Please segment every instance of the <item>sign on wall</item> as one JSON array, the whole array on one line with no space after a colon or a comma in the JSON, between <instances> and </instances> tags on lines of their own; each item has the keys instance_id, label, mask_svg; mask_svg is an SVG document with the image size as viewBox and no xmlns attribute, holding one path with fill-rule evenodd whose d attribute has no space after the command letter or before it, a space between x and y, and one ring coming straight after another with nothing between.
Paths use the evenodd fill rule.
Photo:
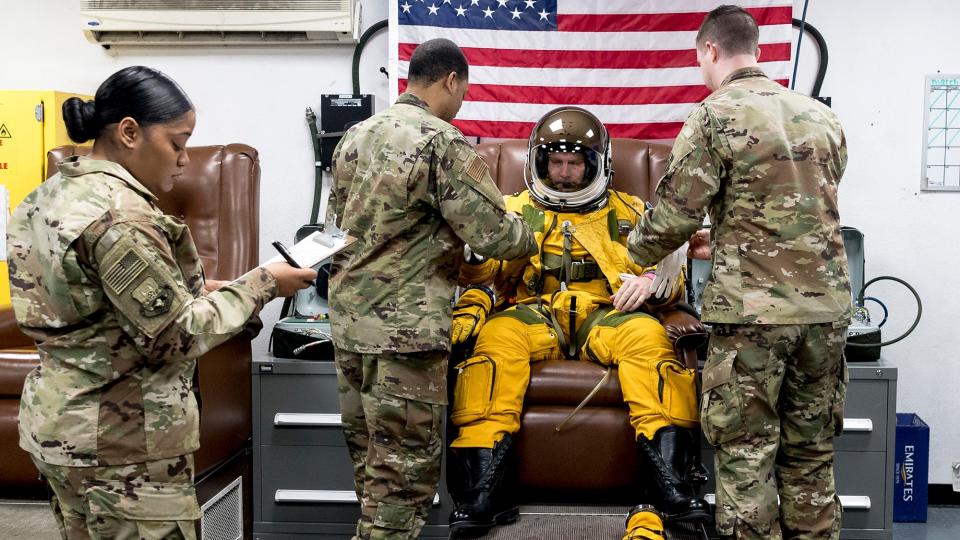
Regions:
<instances>
[{"instance_id":1,"label":"sign on wall","mask_svg":"<svg viewBox=\"0 0 960 540\"><path fill-rule=\"evenodd\" d=\"M922 189L932 191L960 191L960 75L947 75L938 74L925 76L924 134L922 177Z\"/></svg>"}]
</instances>

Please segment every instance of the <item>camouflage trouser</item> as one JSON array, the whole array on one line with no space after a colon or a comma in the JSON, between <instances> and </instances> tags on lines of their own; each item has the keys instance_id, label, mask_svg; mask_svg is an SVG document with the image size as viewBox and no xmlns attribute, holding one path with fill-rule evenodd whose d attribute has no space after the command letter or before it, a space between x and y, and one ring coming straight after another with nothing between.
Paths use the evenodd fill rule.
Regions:
<instances>
[{"instance_id":1,"label":"camouflage trouser","mask_svg":"<svg viewBox=\"0 0 960 540\"><path fill-rule=\"evenodd\" d=\"M806 539L839 537L841 508L836 495L833 470L833 439L842 429L842 414L847 381L847 371L843 352L846 336L846 325L828 323L808 325L715 325L703 374L701 420L704 434L716 451L716 475L717 529L720 534L752 539Z\"/></svg>"},{"instance_id":2,"label":"camouflage trouser","mask_svg":"<svg viewBox=\"0 0 960 540\"><path fill-rule=\"evenodd\" d=\"M63 538L70 540L83 539L181 539L196 540L195 521L201 517L193 484L194 464L192 454L173 458L127 465L96 467L75 467L51 465L34 458L34 462L53 492L51 505Z\"/></svg>"},{"instance_id":3,"label":"camouflage trouser","mask_svg":"<svg viewBox=\"0 0 960 540\"><path fill-rule=\"evenodd\" d=\"M354 467L355 488L362 506L355 538L402 540L417 538L426 522L440 479L443 421L443 410L447 397L446 384L447 352L360 354L337 349L335 353L344 433Z\"/></svg>"}]
</instances>

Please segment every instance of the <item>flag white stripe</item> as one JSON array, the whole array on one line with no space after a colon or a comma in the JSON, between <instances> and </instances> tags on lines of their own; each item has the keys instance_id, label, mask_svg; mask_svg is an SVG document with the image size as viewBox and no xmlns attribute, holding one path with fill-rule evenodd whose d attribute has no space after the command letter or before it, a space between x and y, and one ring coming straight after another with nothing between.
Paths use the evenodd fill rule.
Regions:
<instances>
[{"instance_id":1,"label":"flag white stripe","mask_svg":"<svg viewBox=\"0 0 960 540\"><path fill-rule=\"evenodd\" d=\"M469 30L428 26L399 25L398 36L401 43L419 43L425 39L446 38L457 43L460 47L473 48L520 49L531 50L579 50L602 51L664 50L691 50L695 48L696 31L659 32L623 32L619 33L599 32L516 31L474 29ZM765 25L759 27L761 44L790 42L792 38L792 25Z\"/></svg>"},{"instance_id":2,"label":"flag white stripe","mask_svg":"<svg viewBox=\"0 0 960 540\"><path fill-rule=\"evenodd\" d=\"M703 76L699 67L641 69L582 69L566 68L562 69L471 66L469 70L469 80L471 84L511 85L517 86L576 87L595 87L628 88L699 85L703 84ZM760 66L771 79L788 79L793 64L787 61L760 63ZM402 78L406 78L409 67L409 61L403 61L399 63L398 75Z\"/></svg>"},{"instance_id":3,"label":"flag white stripe","mask_svg":"<svg viewBox=\"0 0 960 540\"><path fill-rule=\"evenodd\" d=\"M701 12L705 14L718 6L716 0L646 0L642 3L635 0L558 0L558 12L565 14L594 14L600 12L607 14L633 14L680 13ZM792 0L740 0L734 3L743 8L778 7L792 6ZM543 3L538 1L534 7L534 12L543 9Z\"/></svg>"},{"instance_id":4,"label":"flag white stripe","mask_svg":"<svg viewBox=\"0 0 960 540\"><path fill-rule=\"evenodd\" d=\"M603 123L640 123L663 122L684 122L697 103L682 104L611 105L580 105L595 114ZM465 101L456 118L466 120L535 122L547 112L559 106L559 104L536 104L512 103L508 106L498 103Z\"/></svg>"}]
</instances>

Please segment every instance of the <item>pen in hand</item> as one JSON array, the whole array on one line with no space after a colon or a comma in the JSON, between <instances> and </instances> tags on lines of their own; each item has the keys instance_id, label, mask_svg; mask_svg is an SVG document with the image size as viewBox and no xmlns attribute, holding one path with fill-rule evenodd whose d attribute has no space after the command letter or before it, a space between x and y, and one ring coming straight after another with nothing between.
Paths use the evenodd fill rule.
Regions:
<instances>
[{"instance_id":1,"label":"pen in hand","mask_svg":"<svg viewBox=\"0 0 960 540\"><path fill-rule=\"evenodd\" d=\"M301 267L282 243L278 241L271 242L273 246L280 254L286 261L289 265L295 268L301 268Z\"/></svg>"}]
</instances>

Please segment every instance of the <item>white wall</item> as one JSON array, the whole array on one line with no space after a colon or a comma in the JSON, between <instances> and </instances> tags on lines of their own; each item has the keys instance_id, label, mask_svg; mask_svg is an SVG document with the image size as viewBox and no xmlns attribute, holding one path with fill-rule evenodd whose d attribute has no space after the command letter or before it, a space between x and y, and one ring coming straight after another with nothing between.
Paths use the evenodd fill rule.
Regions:
<instances>
[{"instance_id":1,"label":"white wall","mask_svg":"<svg viewBox=\"0 0 960 540\"><path fill-rule=\"evenodd\" d=\"M960 460L960 427L954 419L960 403L955 386L960 374L955 351L960 348L953 312L960 302L960 291L952 279L960 265L954 231L960 194L919 192L924 74L960 72L952 23L960 18L960 4L950 0L929 0L907 4L891 1L849 0L842 2L812 1L806 18L823 33L829 47L830 63L822 93L831 97L848 136L850 162L840 191L843 222L865 233L867 279L886 274L901 277L915 286L925 302L922 323L910 337L884 349L884 358L899 368L898 410L918 412L931 427L931 483L950 483L950 462ZM67 0L22 1L0 0L0 33L6 45L0 80L1 89L52 89L92 93L105 77L125 65L146 64L167 72L183 86L197 105L199 122L191 144L248 143L259 150L262 162L260 257L272 257L271 239L290 239L297 227L308 220L313 187L313 156L303 115L306 105L318 110L320 94L351 92L351 47L275 48L134 49L106 51L85 41L79 30L78 2ZM374 94L376 111L387 107L387 80L377 70L387 63L387 31L371 39L361 61L361 92ZM910 296L894 285L877 284L867 292L886 301L892 313L883 336L894 337L909 325L915 312ZM817 53L805 37L797 88L806 92L812 85ZM363 0L364 29L387 16L387 3L382 0ZM263 314L268 329L277 318L278 301ZM800 18L803 1L795 0L795 17ZM265 332L255 347L265 350Z\"/></svg>"},{"instance_id":2,"label":"white wall","mask_svg":"<svg viewBox=\"0 0 960 540\"><path fill-rule=\"evenodd\" d=\"M960 193L921 192L921 149L923 142L924 75L960 73L955 23L960 17L960 3L950 0L928 0L908 3L870 0L822 1L810 1L806 18L823 34L829 49L829 64L821 95L833 97L833 106L845 128L849 151L849 163L839 191L842 223L858 228L864 234L866 279L888 274L904 279L916 288L923 301L923 316L917 329L902 341L882 349L883 358L899 369L897 411L918 413L931 428L930 483L951 483L951 463L960 461L960 424L956 421L960 400L956 382L960 379L960 334L956 330L960 290L954 277L960 264L957 239ZM890 320L883 328L884 339L895 338L911 325L916 311L912 297L901 285L881 281L867 290L868 295L879 297L890 308ZM801 53L797 89L809 93L818 56L805 35ZM801 18L803 0L795 0L795 18Z\"/></svg>"}]
</instances>

